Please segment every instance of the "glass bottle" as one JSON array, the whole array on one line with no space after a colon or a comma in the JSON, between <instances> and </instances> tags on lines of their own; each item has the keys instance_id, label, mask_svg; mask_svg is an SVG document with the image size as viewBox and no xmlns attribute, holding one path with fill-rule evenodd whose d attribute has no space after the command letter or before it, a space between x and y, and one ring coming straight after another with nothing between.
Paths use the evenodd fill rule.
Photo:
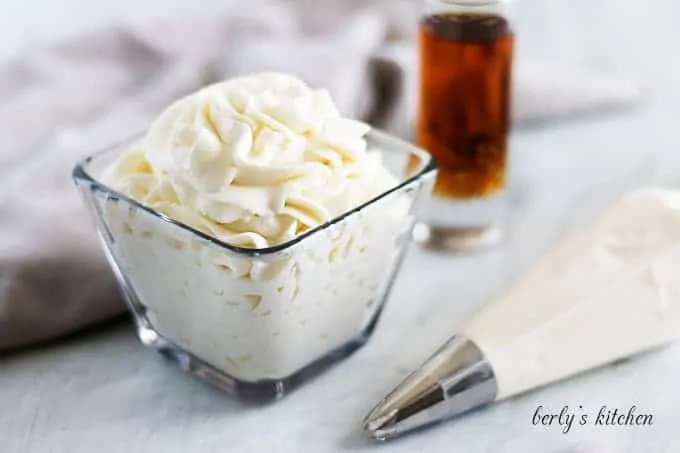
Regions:
<instances>
[{"instance_id":1,"label":"glass bottle","mask_svg":"<svg viewBox=\"0 0 680 453\"><path fill-rule=\"evenodd\" d=\"M459 251L497 244L501 237L508 162L508 136L510 131L511 85L514 37L508 16L507 2L500 0L425 0L419 27L420 86L416 137L418 145L428 151L438 163L439 169L433 197L417 233L432 248Z\"/></svg>"}]
</instances>

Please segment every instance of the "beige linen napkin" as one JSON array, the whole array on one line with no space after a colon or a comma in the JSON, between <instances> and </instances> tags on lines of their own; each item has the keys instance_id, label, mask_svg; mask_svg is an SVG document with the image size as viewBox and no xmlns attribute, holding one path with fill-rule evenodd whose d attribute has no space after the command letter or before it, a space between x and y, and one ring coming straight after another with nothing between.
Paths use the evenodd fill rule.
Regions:
<instances>
[{"instance_id":1,"label":"beige linen napkin","mask_svg":"<svg viewBox=\"0 0 680 453\"><path fill-rule=\"evenodd\" d=\"M314 85L328 88L344 113L408 137L415 105L415 13L413 1L350 0L330 2L300 0L274 3L263 1L261 6L204 17L177 17L141 23L131 23L78 37L31 53L0 68L0 294L0 351L54 338L106 319L124 310L111 274L96 243L95 234L69 175L77 159L137 130L175 98L224 77L262 70L278 70L298 74ZM515 120L519 122L552 117L631 102L638 95L634 85L609 79L600 81L587 74L573 78L569 72L520 66L516 79Z\"/></svg>"}]
</instances>

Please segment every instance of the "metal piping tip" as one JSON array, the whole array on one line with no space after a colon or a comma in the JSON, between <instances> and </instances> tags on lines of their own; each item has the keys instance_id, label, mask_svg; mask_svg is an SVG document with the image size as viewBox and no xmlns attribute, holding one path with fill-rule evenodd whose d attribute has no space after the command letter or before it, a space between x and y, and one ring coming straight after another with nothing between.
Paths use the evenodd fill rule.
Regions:
<instances>
[{"instance_id":1,"label":"metal piping tip","mask_svg":"<svg viewBox=\"0 0 680 453\"><path fill-rule=\"evenodd\" d=\"M386 440L455 416L494 401L497 393L497 383L492 369L480 349L471 341L462 337L454 337L444 345L416 371L409 376L389 394L368 414L363 423L364 430L372 437L378 440Z\"/></svg>"},{"instance_id":2,"label":"metal piping tip","mask_svg":"<svg viewBox=\"0 0 680 453\"><path fill-rule=\"evenodd\" d=\"M400 395L393 395L381 401L364 420L364 429L372 437L378 440L384 440L420 426L436 420L429 420L434 412L440 410L436 407L445 401L443 390L437 385L433 385L421 392L410 392Z\"/></svg>"},{"instance_id":3,"label":"metal piping tip","mask_svg":"<svg viewBox=\"0 0 680 453\"><path fill-rule=\"evenodd\" d=\"M381 439L385 437L385 431L389 430L389 428L395 424L398 416L398 410L396 409L383 413L383 407L378 406L365 418L363 426L364 430L376 438Z\"/></svg>"}]
</instances>

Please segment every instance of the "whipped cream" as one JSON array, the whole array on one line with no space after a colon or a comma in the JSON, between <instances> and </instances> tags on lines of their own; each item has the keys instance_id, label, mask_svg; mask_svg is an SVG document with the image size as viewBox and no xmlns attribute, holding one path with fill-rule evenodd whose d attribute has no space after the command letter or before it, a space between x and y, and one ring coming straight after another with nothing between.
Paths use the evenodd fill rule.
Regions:
<instances>
[{"instance_id":1,"label":"whipped cream","mask_svg":"<svg viewBox=\"0 0 680 453\"><path fill-rule=\"evenodd\" d=\"M380 153L368 151L364 136L370 129L367 125L341 117L327 91L312 89L295 77L274 73L266 73L229 80L207 87L174 103L155 121L139 146L124 154L104 178L111 186L150 207L225 242L242 247L262 248L287 242L302 233L356 207L396 184L396 179L382 166Z\"/></svg>"},{"instance_id":2,"label":"whipped cream","mask_svg":"<svg viewBox=\"0 0 680 453\"><path fill-rule=\"evenodd\" d=\"M277 254L236 253L118 200L109 200L105 213L114 244L111 250L154 329L166 338L234 378L248 382L285 378L349 342L358 339L376 317L387 292L415 218L410 209L413 200L406 194L394 193L318 232ZM303 233L349 211L399 184L381 162L381 152L368 149L366 138L369 126L340 117L327 92L311 89L294 77L277 74L260 74L215 84L172 104L152 125L144 138L108 168L102 179L116 190L169 217L231 245L254 249L283 244Z\"/></svg>"},{"instance_id":3,"label":"whipped cream","mask_svg":"<svg viewBox=\"0 0 680 453\"><path fill-rule=\"evenodd\" d=\"M481 310L462 332L483 350L496 374L499 387L498 398L504 398L664 344L680 337L680 196L680 191L643 188L627 196L606 211L590 226L576 233L555 249L537 266L501 297Z\"/></svg>"}]
</instances>

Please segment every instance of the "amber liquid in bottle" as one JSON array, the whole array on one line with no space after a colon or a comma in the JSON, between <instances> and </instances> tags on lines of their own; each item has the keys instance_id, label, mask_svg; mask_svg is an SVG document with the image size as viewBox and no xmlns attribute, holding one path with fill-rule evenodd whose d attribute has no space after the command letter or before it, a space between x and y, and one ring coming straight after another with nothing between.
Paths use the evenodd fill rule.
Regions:
<instances>
[{"instance_id":1,"label":"amber liquid in bottle","mask_svg":"<svg viewBox=\"0 0 680 453\"><path fill-rule=\"evenodd\" d=\"M434 191L437 196L445 198L474 198L492 195L502 190L505 184L510 107L511 75L514 38L507 21L498 15L447 13L428 16L420 24L421 87L417 136L418 145L430 152L440 166Z\"/></svg>"}]
</instances>

